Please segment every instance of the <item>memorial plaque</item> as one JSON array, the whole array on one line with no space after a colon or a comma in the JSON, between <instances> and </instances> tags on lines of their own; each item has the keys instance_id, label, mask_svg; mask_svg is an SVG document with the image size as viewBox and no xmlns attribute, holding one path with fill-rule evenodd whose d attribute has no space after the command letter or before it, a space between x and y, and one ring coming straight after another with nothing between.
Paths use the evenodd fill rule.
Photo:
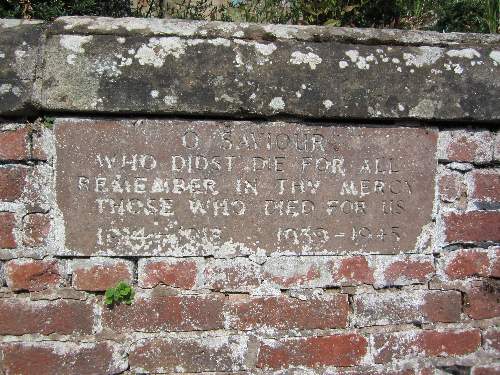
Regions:
<instances>
[{"instance_id":1,"label":"memorial plaque","mask_svg":"<svg viewBox=\"0 0 500 375\"><path fill-rule=\"evenodd\" d=\"M65 254L92 255L202 255L227 256L253 254L342 254L351 252L392 253L413 251L424 225L430 222L434 197L434 184L436 164L436 131L422 128L331 124L320 126L278 122L185 121L150 120L125 121L75 120L56 123L56 188L58 207L64 221Z\"/></svg>"}]
</instances>

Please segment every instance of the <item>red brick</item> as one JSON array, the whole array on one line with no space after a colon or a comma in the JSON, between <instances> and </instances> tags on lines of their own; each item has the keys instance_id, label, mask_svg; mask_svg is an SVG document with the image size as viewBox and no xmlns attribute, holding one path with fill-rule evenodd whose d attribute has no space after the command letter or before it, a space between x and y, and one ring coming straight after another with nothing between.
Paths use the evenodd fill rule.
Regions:
<instances>
[{"instance_id":1,"label":"red brick","mask_svg":"<svg viewBox=\"0 0 500 375\"><path fill-rule=\"evenodd\" d=\"M0 167L0 200L11 202L16 200L20 198L23 192L26 182L27 169L20 167Z\"/></svg>"},{"instance_id":2,"label":"red brick","mask_svg":"<svg viewBox=\"0 0 500 375\"><path fill-rule=\"evenodd\" d=\"M435 269L432 256L409 256L401 258L396 258L390 262L383 270L384 285L407 285L419 283L424 283L430 280L435 273Z\"/></svg>"},{"instance_id":3,"label":"red brick","mask_svg":"<svg viewBox=\"0 0 500 375\"><path fill-rule=\"evenodd\" d=\"M15 217L13 213L5 212L0 212L0 248L12 249L16 248L17 245L14 234L15 222Z\"/></svg>"},{"instance_id":4,"label":"red brick","mask_svg":"<svg viewBox=\"0 0 500 375\"><path fill-rule=\"evenodd\" d=\"M384 368L382 369L375 369L373 365L369 367L354 367L343 369L342 368L336 369L335 374L338 375L434 375L434 373L426 373L413 369L402 369L400 370Z\"/></svg>"},{"instance_id":5,"label":"red brick","mask_svg":"<svg viewBox=\"0 0 500 375\"><path fill-rule=\"evenodd\" d=\"M118 305L111 309L105 309L102 314L103 326L118 332L127 331L158 332L169 331L167 332L223 329L223 312L224 296L212 295L207 296L197 295L184 295L136 297L132 305Z\"/></svg>"},{"instance_id":6,"label":"red brick","mask_svg":"<svg viewBox=\"0 0 500 375\"><path fill-rule=\"evenodd\" d=\"M400 324L418 322L422 323L429 322L454 322L459 321L461 310L461 293L454 291L414 291L410 292L387 292L359 294L354 296L354 312L353 321L356 327L379 325Z\"/></svg>"},{"instance_id":7,"label":"red brick","mask_svg":"<svg viewBox=\"0 0 500 375\"><path fill-rule=\"evenodd\" d=\"M459 330L438 331L409 331L374 335L374 357L375 363L387 363L399 359L413 359L419 357L443 357L460 356L475 352L480 345L481 341L480 331L477 329L457 331Z\"/></svg>"},{"instance_id":8,"label":"red brick","mask_svg":"<svg viewBox=\"0 0 500 375\"><path fill-rule=\"evenodd\" d=\"M263 342L259 350L257 368L268 368L277 369L298 366L312 367L329 366L353 366L359 364L367 352L367 340L363 336L356 334L340 334L331 336L313 337L288 338L273 341L269 343Z\"/></svg>"},{"instance_id":9,"label":"red brick","mask_svg":"<svg viewBox=\"0 0 500 375\"><path fill-rule=\"evenodd\" d=\"M31 247L40 246L44 245L47 237L50 231L51 225L51 221L49 216L45 214L34 213L26 215L23 219L23 241L24 245Z\"/></svg>"},{"instance_id":10,"label":"red brick","mask_svg":"<svg viewBox=\"0 0 500 375\"><path fill-rule=\"evenodd\" d=\"M500 327L492 327L483 332L482 336L483 338L483 346L485 350L491 351L500 354Z\"/></svg>"},{"instance_id":11,"label":"red brick","mask_svg":"<svg viewBox=\"0 0 500 375\"><path fill-rule=\"evenodd\" d=\"M500 171L492 170L477 170L472 173L472 179L473 183L472 190L470 198L477 201L495 202L500 202Z\"/></svg>"},{"instance_id":12,"label":"red brick","mask_svg":"<svg viewBox=\"0 0 500 375\"><path fill-rule=\"evenodd\" d=\"M208 262L205 267L204 272L204 286L210 289L228 291L250 291L260 285L260 266L257 264L246 258L236 258L234 259L215 259Z\"/></svg>"},{"instance_id":13,"label":"red brick","mask_svg":"<svg viewBox=\"0 0 500 375\"><path fill-rule=\"evenodd\" d=\"M180 367L183 372L196 373L218 371L232 373L236 371L245 369L245 360L247 348L247 339L239 336L217 336L213 337L183 338L156 338L143 340L133 346L129 354L130 369L135 373L166 373L177 373Z\"/></svg>"},{"instance_id":14,"label":"red brick","mask_svg":"<svg viewBox=\"0 0 500 375\"><path fill-rule=\"evenodd\" d=\"M77 260L72 263L72 284L75 289L79 290L98 291L102 291L115 286L118 282L123 281L130 283L133 279L133 264L129 261L118 259L110 259L94 258L90 260Z\"/></svg>"},{"instance_id":15,"label":"red brick","mask_svg":"<svg viewBox=\"0 0 500 375\"><path fill-rule=\"evenodd\" d=\"M348 299L347 295L338 294L321 297L315 297L305 300L283 296L277 297L265 297L253 298L245 296L232 299L226 309L226 315L229 322L229 328L239 330L251 330L264 327L279 329L316 329L343 328L347 326L347 320L349 309Z\"/></svg>"},{"instance_id":16,"label":"red brick","mask_svg":"<svg viewBox=\"0 0 500 375\"><path fill-rule=\"evenodd\" d=\"M36 160L44 161L48 161L48 156L45 150L44 143L44 134L41 132L37 133L33 133L32 136L32 158Z\"/></svg>"},{"instance_id":17,"label":"red brick","mask_svg":"<svg viewBox=\"0 0 500 375\"><path fill-rule=\"evenodd\" d=\"M353 256L355 257L343 258L338 262L334 262L332 273L334 284L339 284L344 286L365 284L374 284L373 270L369 265L367 259L362 256Z\"/></svg>"},{"instance_id":18,"label":"red brick","mask_svg":"<svg viewBox=\"0 0 500 375\"><path fill-rule=\"evenodd\" d=\"M152 258L148 259L142 259L139 261L138 272L138 282L140 287L147 288L151 288L161 284L177 288L186 289L192 289L196 286L199 263L193 259L163 258Z\"/></svg>"},{"instance_id":19,"label":"red brick","mask_svg":"<svg viewBox=\"0 0 500 375\"><path fill-rule=\"evenodd\" d=\"M490 364L492 365L477 366L473 367L472 370L471 375L500 375L500 365Z\"/></svg>"},{"instance_id":20,"label":"red brick","mask_svg":"<svg viewBox=\"0 0 500 375\"><path fill-rule=\"evenodd\" d=\"M24 290L35 291L44 289L48 287L58 286L64 282L59 266L56 260L44 260L22 259L16 259L6 263L4 267L4 272L8 287L9 287L15 290Z\"/></svg>"},{"instance_id":21,"label":"red brick","mask_svg":"<svg viewBox=\"0 0 500 375\"><path fill-rule=\"evenodd\" d=\"M490 162L493 156L492 147L493 138L491 133L487 131L465 132L467 131L451 131L447 132L441 132L440 137L440 144L438 148L443 154L439 155L441 159L452 161L478 163L483 163ZM445 144L441 143L442 140Z\"/></svg>"},{"instance_id":22,"label":"red brick","mask_svg":"<svg viewBox=\"0 0 500 375\"><path fill-rule=\"evenodd\" d=\"M444 217L445 233L446 241L449 243L460 242L472 242L495 241L500 241L500 212L472 211L473 212L457 213L449 213Z\"/></svg>"},{"instance_id":23,"label":"red brick","mask_svg":"<svg viewBox=\"0 0 500 375\"><path fill-rule=\"evenodd\" d=\"M488 280L482 284L473 286L467 291L465 301L465 306L464 310L469 317L476 320L500 317L500 282L493 280Z\"/></svg>"},{"instance_id":24,"label":"red brick","mask_svg":"<svg viewBox=\"0 0 500 375\"><path fill-rule=\"evenodd\" d=\"M20 129L0 132L0 160L14 160L16 161L29 159L29 134L26 128Z\"/></svg>"},{"instance_id":25,"label":"red brick","mask_svg":"<svg viewBox=\"0 0 500 375\"><path fill-rule=\"evenodd\" d=\"M459 250L447 254L442 258L445 265L444 272L449 279L461 279L476 276L488 276L490 273L490 262L488 252L480 249L465 249Z\"/></svg>"},{"instance_id":26,"label":"red brick","mask_svg":"<svg viewBox=\"0 0 500 375\"><path fill-rule=\"evenodd\" d=\"M329 269L331 266L325 262L323 257L307 256L296 257L294 256L279 257L269 258L263 266L263 279L270 284L282 289L287 289L301 287L307 288L322 287L329 285L331 280L331 273ZM322 277L322 271L327 277Z\"/></svg>"},{"instance_id":27,"label":"red brick","mask_svg":"<svg viewBox=\"0 0 500 375\"><path fill-rule=\"evenodd\" d=\"M449 171L439 177L438 183L439 189L440 199L445 202L453 202L459 199L465 191L465 187L464 182L463 175L457 172Z\"/></svg>"},{"instance_id":28,"label":"red brick","mask_svg":"<svg viewBox=\"0 0 500 375\"><path fill-rule=\"evenodd\" d=\"M2 368L6 374L34 374L39 375L72 374L90 375L95 374L106 375L119 374L127 369L127 363L125 355L118 345L106 342L98 343L53 342L9 343L0 344L0 348L3 355Z\"/></svg>"},{"instance_id":29,"label":"red brick","mask_svg":"<svg viewBox=\"0 0 500 375\"><path fill-rule=\"evenodd\" d=\"M94 317L92 305L81 301L69 300L41 301L32 301L25 299L19 299L11 298L9 299L0 299L0 334L7 335L40 334L47 335L55 333L65 335L78 333L83 334L92 334Z\"/></svg>"}]
</instances>

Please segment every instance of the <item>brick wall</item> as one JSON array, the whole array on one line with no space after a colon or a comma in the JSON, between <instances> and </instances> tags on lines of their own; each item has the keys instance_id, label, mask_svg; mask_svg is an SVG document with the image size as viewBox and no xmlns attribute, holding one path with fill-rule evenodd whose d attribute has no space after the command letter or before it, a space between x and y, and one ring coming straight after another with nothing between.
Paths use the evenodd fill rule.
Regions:
<instances>
[{"instance_id":1,"label":"brick wall","mask_svg":"<svg viewBox=\"0 0 500 375\"><path fill-rule=\"evenodd\" d=\"M246 256L112 256L57 256L64 227L59 220L55 194L55 152L54 129L41 117L47 114L68 118L68 110L88 115L88 126L92 127L95 115L112 114L119 119L138 113L143 115L182 116L187 106L171 110L135 107L109 88L102 91L117 101L90 109L73 97L56 99L60 89L37 98L39 86L51 77L34 69L32 103L24 95L14 104L0 104L3 118L0 130L0 374L128 374L137 373L326 374L412 375L455 374L488 375L500 373L500 210L500 134L498 130L498 110L485 99L481 108L464 121L462 113L442 112L405 114L397 125L439 128L435 197L429 197L435 209L413 252L389 255L358 251L337 255L280 255L254 253ZM103 304L104 291L122 280L131 283L137 292L133 304L108 308ZM358 122L360 116L371 124L391 125L399 115L388 112L374 116L373 108L352 116ZM288 114L329 120L314 110L303 111L295 105ZM268 116L258 107L247 108L246 116ZM441 42L423 34L425 44L449 43L444 35ZM208 112L201 105L190 103L195 114ZM389 35L377 35L378 40L391 44ZM336 111L327 125L335 125L334 118L346 115ZM227 105L225 116L232 116L232 104ZM310 34L299 34L298 40L308 40ZM359 30L358 39L369 38ZM22 78L23 85L32 78ZM467 41L473 44L477 35Z\"/></svg>"},{"instance_id":2,"label":"brick wall","mask_svg":"<svg viewBox=\"0 0 500 375\"><path fill-rule=\"evenodd\" d=\"M7 374L28 373L46 374L61 373L118 374L124 371L160 373L181 372L267 372L290 368L298 374L314 367L318 373L337 371L348 374L432 374L439 370L478 374L495 374L500 369L494 364L500 353L497 323L499 315L500 237L499 190L500 136L495 131L470 127L442 128L439 133L439 171L436 179L435 222L427 230L427 236L416 253L392 255L290 256L252 256L231 258L195 257L98 257L78 258L51 256L51 239L56 230L52 203L53 165L52 129L41 127L39 123L6 121L1 125L0 208L1 279L0 326L3 371ZM109 309L103 305L103 292L122 279L132 283L137 293L134 303Z\"/></svg>"}]
</instances>

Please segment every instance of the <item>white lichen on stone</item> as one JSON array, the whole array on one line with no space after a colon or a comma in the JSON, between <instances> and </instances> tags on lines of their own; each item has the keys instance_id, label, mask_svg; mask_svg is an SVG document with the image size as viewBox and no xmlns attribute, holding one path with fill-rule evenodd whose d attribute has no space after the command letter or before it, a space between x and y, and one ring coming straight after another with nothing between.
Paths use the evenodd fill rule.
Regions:
<instances>
[{"instance_id":1,"label":"white lichen on stone","mask_svg":"<svg viewBox=\"0 0 500 375\"><path fill-rule=\"evenodd\" d=\"M69 65L74 65L75 63L75 61L77 57L75 54L69 54L66 59L66 60Z\"/></svg>"},{"instance_id":2,"label":"white lichen on stone","mask_svg":"<svg viewBox=\"0 0 500 375\"><path fill-rule=\"evenodd\" d=\"M178 58L185 53L185 43L180 37L161 37L159 38L150 38L147 45L142 45L137 51L136 55L134 56L138 61L140 65L151 65L155 67L162 67L167 56L173 56L174 58Z\"/></svg>"},{"instance_id":3,"label":"white lichen on stone","mask_svg":"<svg viewBox=\"0 0 500 375\"><path fill-rule=\"evenodd\" d=\"M494 50L490 52L489 57L494 60L497 64L500 64L500 51Z\"/></svg>"},{"instance_id":4,"label":"white lichen on stone","mask_svg":"<svg viewBox=\"0 0 500 375\"><path fill-rule=\"evenodd\" d=\"M169 106L175 106L177 104L178 98L177 96L172 95L168 95L163 98L164 103Z\"/></svg>"},{"instance_id":5,"label":"white lichen on stone","mask_svg":"<svg viewBox=\"0 0 500 375\"><path fill-rule=\"evenodd\" d=\"M269 107L276 111L283 110L285 107L285 103L282 98L283 97L274 97L269 104Z\"/></svg>"},{"instance_id":6,"label":"white lichen on stone","mask_svg":"<svg viewBox=\"0 0 500 375\"><path fill-rule=\"evenodd\" d=\"M330 100L324 100L323 103L324 107L328 110L333 106L333 102Z\"/></svg>"},{"instance_id":7,"label":"white lichen on stone","mask_svg":"<svg viewBox=\"0 0 500 375\"><path fill-rule=\"evenodd\" d=\"M349 65L347 61L343 60L341 60L340 62L339 60L339 65L340 69L344 69L348 67Z\"/></svg>"},{"instance_id":8,"label":"white lichen on stone","mask_svg":"<svg viewBox=\"0 0 500 375\"><path fill-rule=\"evenodd\" d=\"M85 52L83 45L91 41L93 38L92 36L70 35L61 35L60 40L60 45L64 48L78 54Z\"/></svg>"},{"instance_id":9,"label":"white lichen on stone","mask_svg":"<svg viewBox=\"0 0 500 375\"><path fill-rule=\"evenodd\" d=\"M418 54L407 53L403 53L403 58L405 61L406 66L414 66L418 68L422 67L426 65L430 65L434 64L437 60L443 56L443 52L442 48L436 47L432 47L424 46L418 48L419 52Z\"/></svg>"},{"instance_id":10,"label":"white lichen on stone","mask_svg":"<svg viewBox=\"0 0 500 375\"><path fill-rule=\"evenodd\" d=\"M322 60L319 56L311 52L305 53L303 53L299 51L296 51L291 54L290 63L295 64L293 65L308 64L312 70L316 69L316 66L320 64Z\"/></svg>"},{"instance_id":11,"label":"white lichen on stone","mask_svg":"<svg viewBox=\"0 0 500 375\"><path fill-rule=\"evenodd\" d=\"M10 92L14 95L18 97L22 96L21 95L21 91L17 86L13 86L12 84L7 83L5 84L0 85L0 95L2 95L6 94Z\"/></svg>"},{"instance_id":12,"label":"white lichen on stone","mask_svg":"<svg viewBox=\"0 0 500 375\"><path fill-rule=\"evenodd\" d=\"M254 47L257 52L265 56L268 56L272 54L277 48L275 44L273 43L266 44L255 42L253 43Z\"/></svg>"},{"instance_id":13,"label":"white lichen on stone","mask_svg":"<svg viewBox=\"0 0 500 375\"><path fill-rule=\"evenodd\" d=\"M355 63L359 70L368 70L370 66L367 62L366 58L360 55L358 50L349 50L345 52L345 56L346 55L350 58L351 62Z\"/></svg>"},{"instance_id":14,"label":"white lichen on stone","mask_svg":"<svg viewBox=\"0 0 500 375\"><path fill-rule=\"evenodd\" d=\"M416 118L425 118L427 119L435 117L435 112L442 106L441 102L437 102L430 99L422 99L415 107L410 110L409 115Z\"/></svg>"},{"instance_id":15,"label":"white lichen on stone","mask_svg":"<svg viewBox=\"0 0 500 375\"><path fill-rule=\"evenodd\" d=\"M450 50L446 52L446 56L447 55L451 57L456 57L463 58L472 59L475 57L481 57L480 53L474 49L470 48L465 48L467 49L455 50Z\"/></svg>"},{"instance_id":16,"label":"white lichen on stone","mask_svg":"<svg viewBox=\"0 0 500 375\"><path fill-rule=\"evenodd\" d=\"M208 39L207 42L212 45L217 46L221 46L230 47L231 43L230 40L229 40L225 38L216 38L214 39Z\"/></svg>"}]
</instances>

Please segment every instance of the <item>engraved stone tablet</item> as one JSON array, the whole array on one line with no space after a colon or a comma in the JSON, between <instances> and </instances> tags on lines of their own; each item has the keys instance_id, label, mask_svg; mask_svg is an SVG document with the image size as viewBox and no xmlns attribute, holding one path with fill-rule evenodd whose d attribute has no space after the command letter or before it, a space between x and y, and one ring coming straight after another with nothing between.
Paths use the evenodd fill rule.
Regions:
<instances>
[{"instance_id":1,"label":"engraved stone tablet","mask_svg":"<svg viewBox=\"0 0 500 375\"><path fill-rule=\"evenodd\" d=\"M253 254L335 254L353 252L393 253L413 251L423 228L431 219L436 163L436 131L422 128L331 124L312 126L294 123L270 122L184 121L149 120L121 121L79 120L56 123L56 189L58 206L64 222L65 247L60 253L83 255L202 255L227 256Z\"/></svg>"}]
</instances>

